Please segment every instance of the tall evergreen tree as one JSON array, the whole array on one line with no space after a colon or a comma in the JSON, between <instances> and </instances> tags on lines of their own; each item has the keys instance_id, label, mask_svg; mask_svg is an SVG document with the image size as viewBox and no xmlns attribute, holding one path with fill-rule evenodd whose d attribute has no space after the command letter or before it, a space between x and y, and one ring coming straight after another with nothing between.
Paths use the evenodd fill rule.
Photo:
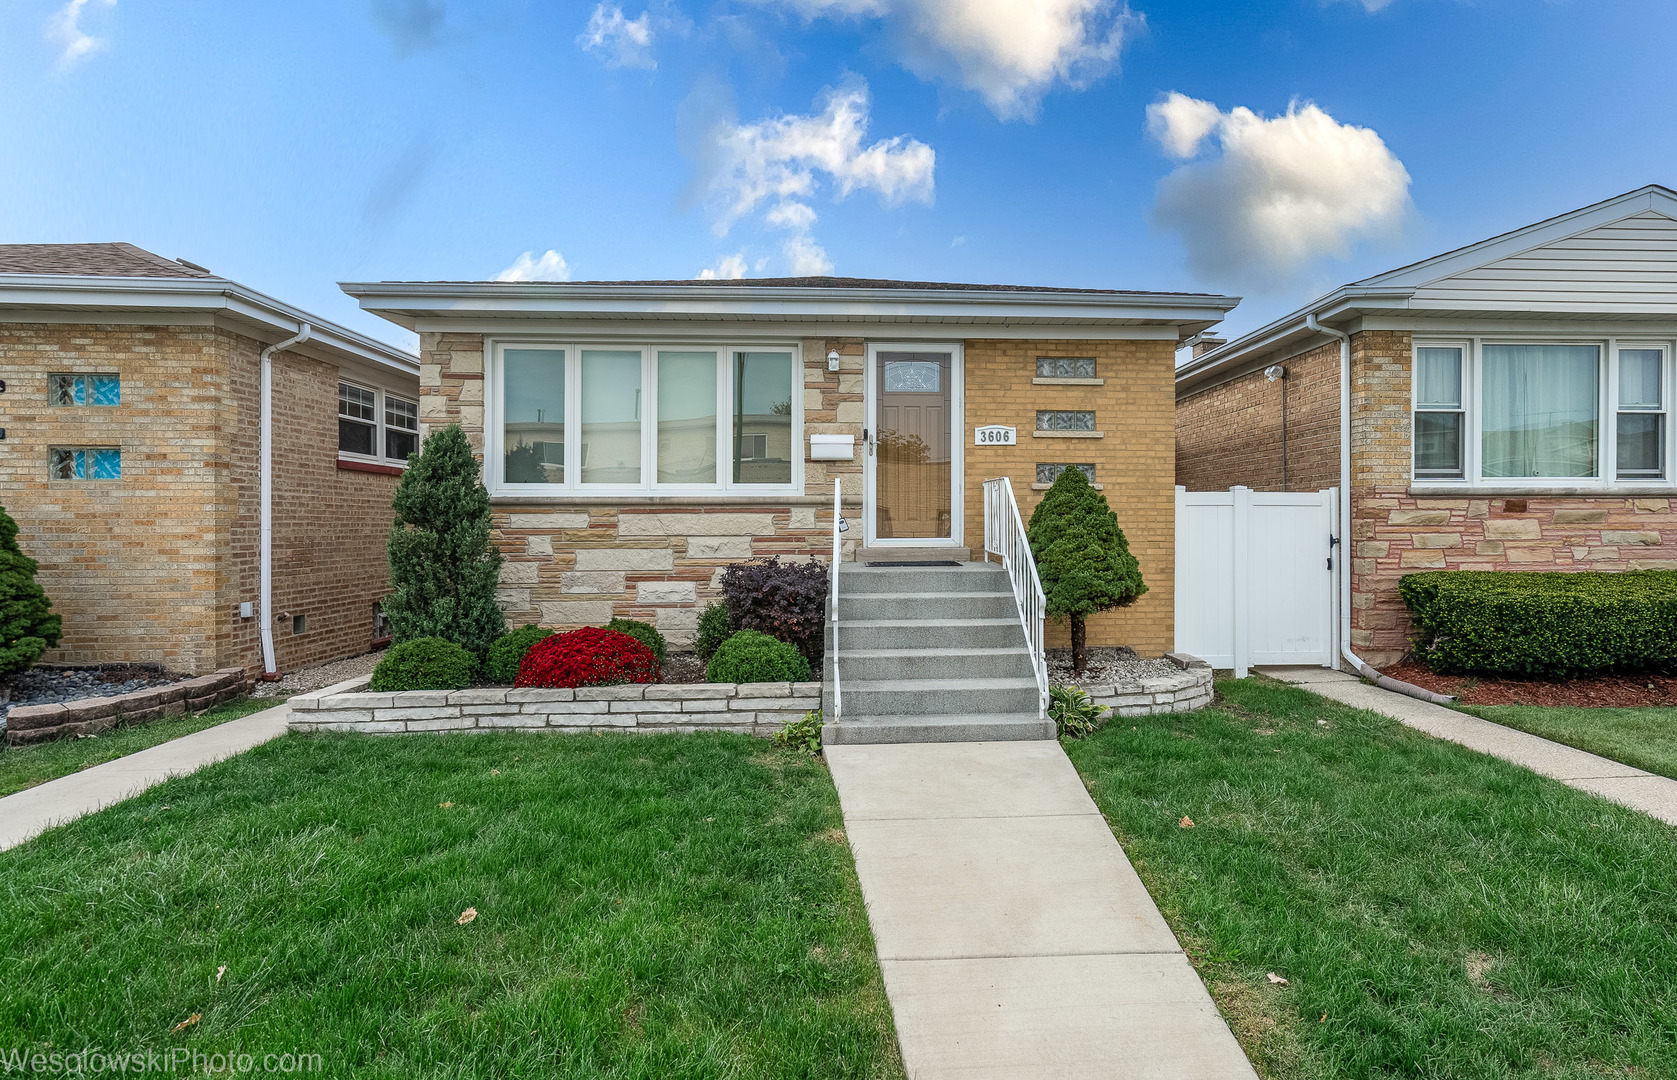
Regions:
<instances>
[{"instance_id":1,"label":"tall evergreen tree","mask_svg":"<svg viewBox=\"0 0 1677 1080\"><path fill-rule=\"evenodd\" d=\"M1137 560L1129 553L1126 538L1104 495L1094 489L1081 469L1065 468L1032 513L1026 534L1045 591L1047 615L1069 618L1074 673L1080 676L1085 669L1086 617L1095 613L1131 604L1146 591Z\"/></svg>"},{"instance_id":2,"label":"tall evergreen tree","mask_svg":"<svg viewBox=\"0 0 1677 1080\"><path fill-rule=\"evenodd\" d=\"M34 579L39 564L23 554L17 541L18 527L13 519L0 507L0 677L29 669L46 649L58 645L62 631L61 617L50 613L51 605L43 589Z\"/></svg>"},{"instance_id":3,"label":"tall evergreen tree","mask_svg":"<svg viewBox=\"0 0 1677 1080\"><path fill-rule=\"evenodd\" d=\"M392 591L383 606L395 644L424 637L438 637L460 645L483 661L491 644L505 631L504 617L495 599L502 557L490 542L490 504L471 446L459 425L449 425L428 435L420 454L411 458L394 498L395 519L387 546Z\"/></svg>"}]
</instances>

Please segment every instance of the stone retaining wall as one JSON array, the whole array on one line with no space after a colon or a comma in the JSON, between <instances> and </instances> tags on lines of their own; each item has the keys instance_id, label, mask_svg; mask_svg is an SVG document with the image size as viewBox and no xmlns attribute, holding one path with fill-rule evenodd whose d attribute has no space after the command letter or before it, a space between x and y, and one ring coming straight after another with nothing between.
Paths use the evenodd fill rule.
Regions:
<instances>
[{"instance_id":1,"label":"stone retaining wall","mask_svg":"<svg viewBox=\"0 0 1677 1080\"><path fill-rule=\"evenodd\" d=\"M1213 671L1206 661L1186 654L1170 653L1165 656L1181 669L1179 675L1143 680L1138 683L1084 688L1095 703L1112 710L1108 718L1191 711L1210 705L1213 697Z\"/></svg>"},{"instance_id":2,"label":"stone retaining wall","mask_svg":"<svg viewBox=\"0 0 1677 1080\"><path fill-rule=\"evenodd\" d=\"M5 740L13 746L78 735L92 735L109 729L119 722L132 724L202 711L224 701L247 695L252 681L242 668L234 667L189 680L119 695L87 698L65 703L16 706L8 713Z\"/></svg>"},{"instance_id":3,"label":"stone retaining wall","mask_svg":"<svg viewBox=\"0 0 1677 1080\"><path fill-rule=\"evenodd\" d=\"M385 693L324 691L290 698L290 730L300 732L331 731L381 734L474 730L527 730L671 732L721 731L766 736L821 705L819 681L758 683L639 684L571 689L499 688Z\"/></svg>"}]
</instances>

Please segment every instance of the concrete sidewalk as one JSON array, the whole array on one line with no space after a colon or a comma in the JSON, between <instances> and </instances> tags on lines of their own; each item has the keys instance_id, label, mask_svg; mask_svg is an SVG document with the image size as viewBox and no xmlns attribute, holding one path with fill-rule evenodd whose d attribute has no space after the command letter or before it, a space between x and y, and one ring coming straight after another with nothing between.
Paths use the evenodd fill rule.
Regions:
<instances>
[{"instance_id":1,"label":"concrete sidewalk","mask_svg":"<svg viewBox=\"0 0 1677 1080\"><path fill-rule=\"evenodd\" d=\"M172 740L0 799L0 852L24 843L51 827L69 822L131 797L174 776L184 775L252 748L285 733L290 706L283 704Z\"/></svg>"},{"instance_id":2,"label":"concrete sidewalk","mask_svg":"<svg viewBox=\"0 0 1677 1080\"><path fill-rule=\"evenodd\" d=\"M1347 705L1380 713L1428 734L1504 760L1677 826L1677 781L1441 706L1373 686L1348 673L1319 667L1263 668L1263 673Z\"/></svg>"},{"instance_id":3,"label":"concrete sidewalk","mask_svg":"<svg viewBox=\"0 0 1677 1080\"><path fill-rule=\"evenodd\" d=\"M1057 741L982 743L838 745L824 749L837 786L907 1070L912 1079L1123 1077L1144 1080L1256 1080L1256 1075Z\"/></svg>"}]
</instances>

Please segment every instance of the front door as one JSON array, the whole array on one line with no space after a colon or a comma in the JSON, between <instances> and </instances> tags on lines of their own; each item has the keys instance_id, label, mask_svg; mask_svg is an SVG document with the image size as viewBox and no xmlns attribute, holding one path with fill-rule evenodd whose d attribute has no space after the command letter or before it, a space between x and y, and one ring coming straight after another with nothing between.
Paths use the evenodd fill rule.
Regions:
<instances>
[{"instance_id":1,"label":"front door","mask_svg":"<svg viewBox=\"0 0 1677 1080\"><path fill-rule=\"evenodd\" d=\"M876 346L869 352L869 438L867 442L869 486L867 511L869 543L900 546L956 544L960 534L958 500L959 447L955 435L960 402L958 383L961 375L958 350L948 347L910 347Z\"/></svg>"}]
</instances>

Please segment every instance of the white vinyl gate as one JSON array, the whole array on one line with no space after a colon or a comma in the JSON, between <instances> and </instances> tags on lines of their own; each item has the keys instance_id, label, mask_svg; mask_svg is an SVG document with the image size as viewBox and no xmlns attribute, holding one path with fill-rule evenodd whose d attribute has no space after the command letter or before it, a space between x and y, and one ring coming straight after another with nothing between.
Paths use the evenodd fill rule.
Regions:
<instances>
[{"instance_id":1,"label":"white vinyl gate","mask_svg":"<svg viewBox=\"0 0 1677 1080\"><path fill-rule=\"evenodd\" d=\"M1313 492L1257 492L1241 486L1224 492L1191 492L1176 488L1176 648L1244 678L1250 665L1333 665L1335 604L1333 559L1339 556L1332 543L1336 529L1336 488Z\"/></svg>"}]
</instances>

